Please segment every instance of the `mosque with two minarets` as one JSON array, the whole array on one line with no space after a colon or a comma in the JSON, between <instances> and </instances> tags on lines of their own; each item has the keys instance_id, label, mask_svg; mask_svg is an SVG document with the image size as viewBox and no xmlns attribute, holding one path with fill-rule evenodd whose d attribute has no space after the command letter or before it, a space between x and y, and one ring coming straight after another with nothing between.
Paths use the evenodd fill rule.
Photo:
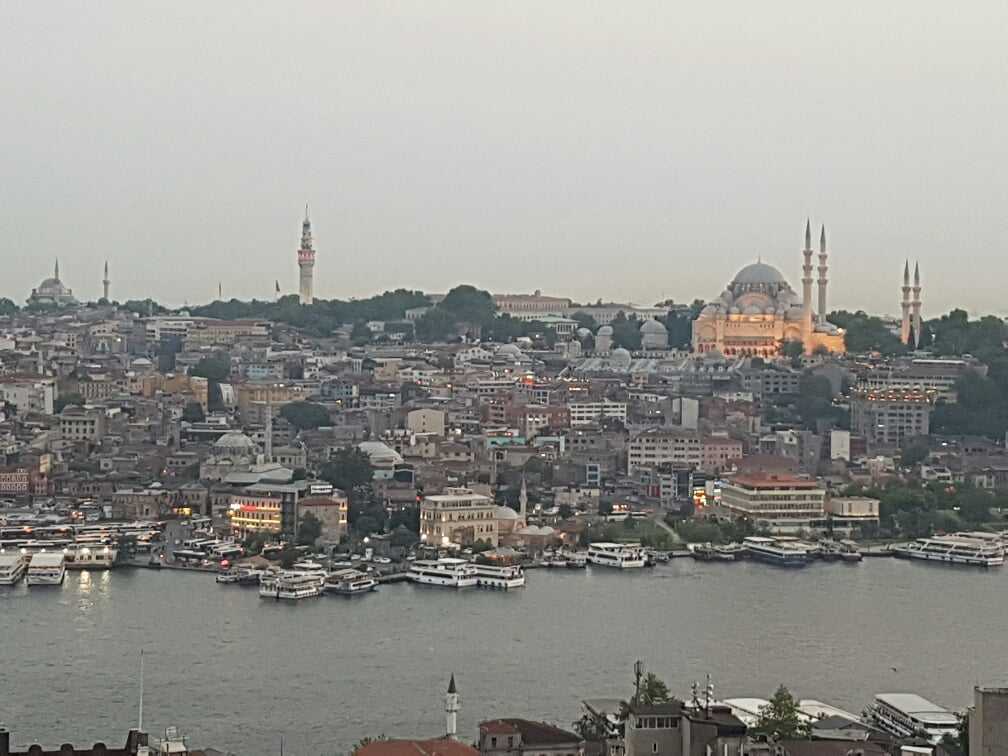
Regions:
<instances>
[{"instance_id":1,"label":"mosque with two minarets","mask_svg":"<svg viewBox=\"0 0 1008 756\"><path fill-rule=\"evenodd\" d=\"M779 355L781 345L788 341L801 342L806 354L824 350L833 353L844 353L844 331L826 320L828 258L824 226L821 234L818 261L818 279L813 279L813 256L811 226L808 222L806 228L801 298L791 287L778 269L760 260L741 269L719 297L705 306L693 324L693 351L697 356L718 354L728 357L774 357ZM818 283L818 302L813 303L813 282Z\"/></svg>"}]
</instances>

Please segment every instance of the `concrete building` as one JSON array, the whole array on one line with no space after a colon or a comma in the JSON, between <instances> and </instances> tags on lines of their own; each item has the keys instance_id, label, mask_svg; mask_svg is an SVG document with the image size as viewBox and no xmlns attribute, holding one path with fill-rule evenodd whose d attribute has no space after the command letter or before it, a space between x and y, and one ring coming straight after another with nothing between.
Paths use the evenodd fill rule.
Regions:
<instances>
[{"instance_id":1,"label":"concrete building","mask_svg":"<svg viewBox=\"0 0 1008 756\"><path fill-rule=\"evenodd\" d=\"M348 498L340 491L334 490L330 496L314 496L297 501L298 523L307 512L313 515L322 523L321 538L327 541L337 541L348 532Z\"/></svg>"},{"instance_id":2,"label":"concrete building","mask_svg":"<svg viewBox=\"0 0 1008 756\"><path fill-rule=\"evenodd\" d=\"M627 403L605 400L596 402L572 402L567 405L570 412L570 427L599 425L603 420L616 420L626 425L628 407Z\"/></svg>"},{"instance_id":3,"label":"concrete building","mask_svg":"<svg viewBox=\"0 0 1008 756\"><path fill-rule=\"evenodd\" d=\"M64 407L59 417L61 438L68 441L86 441L92 443L98 443L107 433L107 423L105 411L100 408L83 407L71 404Z\"/></svg>"},{"instance_id":4,"label":"concrete building","mask_svg":"<svg viewBox=\"0 0 1008 756\"><path fill-rule=\"evenodd\" d=\"M56 379L47 376L21 375L0 376L0 404L5 402L14 406L19 414L38 413L50 415L54 413L54 405L57 394Z\"/></svg>"},{"instance_id":5,"label":"concrete building","mask_svg":"<svg viewBox=\"0 0 1008 756\"><path fill-rule=\"evenodd\" d=\"M449 487L441 494L424 496L420 506L420 536L422 541L432 545L441 545L450 543L469 546L479 539L488 542L495 547L499 545L497 507L490 497L479 494L470 489Z\"/></svg>"},{"instance_id":6,"label":"concrete building","mask_svg":"<svg viewBox=\"0 0 1008 756\"><path fill-rule=\"evenodd\" d=\"M413 434L425 434L429 433L441 436L445 436L445 413L440 410L422 408L408 412L406 418L406 426Z\"/></svg>"},{"instance_id":7,"label":"concrete building","mask_svg":"<svg viewBox=\"0 0 1008 756\"><path fill-rule=\"evenodd\" d=\"M253 533L277 534L281 533L282 505L282 500L278 497L258 495L233 494L227 512L234 536L243 539Z\"/></svg>"},{"instance_id":8,"label":"concrete building","mask_svg":"<svg viewBox=\"0 0 1008 756\"><path fill-rule=\"evenodd\" d=\"M584 743L578 735L544 722L510 718L485 721L480 723L478 745L481 756L584 756Z\"/></svg>"},{"instance_id":9,"label":"concrete building","mask_svg":"<svg viewBox=\"0 0 1008 756\"><path fill-rule=\"evenodd\" d=\"M741 474L721 482L722 506L736 516L746 518L753 522L756 528L765 528L775 533L784 534L821 527L825 516L824 501L826 492L813 481L800 479L789 473Z\"/></svg>"},{"instance_id":10,"label":"concrete building","mask_svg":"<svg viewBox=\"0 0 1008 756\"><path fill-rule=\"evenodd\" d=\"M630 703L625 729L623 756L655 756L691 756L702 754L716 754L720 756L742 756L746 738L746 725L723 706L700 707L688 709L679 701L648 705Z\"/></svg>"},{"instance_id":11,"label":"concrete building","mask_svg":"<svg viewBox=\"0 0 1008 756\"><path fill-rule=\"evenodd\" d=\"M537 321L549 316L561 316L567 314L571 304L571 299L559 297L544 296L540 290L536 290L533 294L507 294L493 295L493 300L499 314L506 314L515 319L523 321Z\"/></svg>"},{"instance_id":12,"label":"concrete building","mask_svg":"<svg viewBox=\"0 0 1008 756\"><path fill-rule=\"evenodd\" d=\"M978 687L974 688L974 705L969 714L969 746L968 753L972 756L1002 756L1008 748L1008 688Z\"/></svg>"},{"instance_id":13,"label":"concrete building","mask_svg":"<svg viewBox=\"0 0 1008 756\"><path fill-rule=\"evenodd\" d=\"M851 413L851 432L865 436L869 444L899 447L906 441L915 437L928 435L930 431L930 418L933 408L934 392L917 389L905 389L895 388L877 391L871 389L857 388L852 390L849 398Z\"/></svg>"},{"instance_id":14,"label":"concrete building","mask_svg":"<svg viewBox=\"0 0 1008 756\"><path fill-rule=\"evenodd\" d=\"M879 525L880 509L880 500L868 497L848 496L850 497L833 497L825 499L824 506L826 514L832 522L834 530L841 530L850 531L856 528L860 529Z\"/></svg>"},{"instance_id":15,"label":"concrete building","mask_svg":"<svg viewBox=\"0 0 1008 756\"><path fill-rule=\"evenodd\" d=\"M628 474L664 463L671 463L696 468L701 465L701 440L699 434L694 431L680 431L665 429L650 429L632 437L629 441L627 470Z\"/></svg>"}]
</instances>

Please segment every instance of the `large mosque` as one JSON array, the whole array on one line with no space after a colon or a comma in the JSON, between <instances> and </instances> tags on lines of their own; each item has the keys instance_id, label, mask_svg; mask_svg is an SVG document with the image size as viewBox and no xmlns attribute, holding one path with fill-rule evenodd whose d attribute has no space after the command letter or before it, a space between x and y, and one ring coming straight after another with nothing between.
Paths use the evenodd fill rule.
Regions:
<instances>
[{"instance_id":1,"label":"large mosque","mask_svg":"<svg viewBox=\"0 0 1008 756\"><path fill-rule=\"evenodd\" d=\"M708 304L693 323L693 350L695 354L705 355L719 353L727 357L744 356L774 357L779 354L781 345L787 341L801 342L807 355L820 347L837 354L844 351L844 331L826 320L827 257L825 229L822 230L818 260L818 302L815 308L812 293L813 275L811 226L806 226L801 300L776 267L759 261L742 268L719 298Z\"/></svg>"}]
</instances>

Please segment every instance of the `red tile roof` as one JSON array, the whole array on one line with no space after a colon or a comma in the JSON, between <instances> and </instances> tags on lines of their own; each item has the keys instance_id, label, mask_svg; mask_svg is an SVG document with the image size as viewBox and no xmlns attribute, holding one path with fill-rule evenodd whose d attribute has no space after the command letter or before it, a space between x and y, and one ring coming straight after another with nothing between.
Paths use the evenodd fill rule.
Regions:
<instances>
[{"instance_id":1,"label":"red tile roof","mask_svg":"<svg viewBox=\"0 0 1008 756\"><path fill-rule=\"evenodd\" d=\"M479 756L479 751L472 747L451 739L442 738L430 740L412 740L400 739L377 741L369 744L355 751L353 756Z\"/></svg>"}]
</instances>

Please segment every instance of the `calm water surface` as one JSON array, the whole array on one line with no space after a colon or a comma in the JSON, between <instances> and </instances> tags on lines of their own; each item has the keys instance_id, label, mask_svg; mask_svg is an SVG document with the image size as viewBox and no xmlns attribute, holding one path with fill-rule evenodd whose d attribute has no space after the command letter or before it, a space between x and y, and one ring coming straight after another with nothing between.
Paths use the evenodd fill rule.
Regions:
<instances>
[{"instance_id":1,"label":"calm water surface","mask_svg":"<svg viewBox=\"0 0 1008 756\"><path fill-rule=\"evenodd\" d=\"M364 735L439 736L444 730L441 700L450 674L455 672L462 701L459 730L464 739L474 739L479 719L502 716L535 717L568 726L577 716L581 698L626 696L632 687L632 663L639 657L684 697L692 681L711 673L718 696L769 696L781 681L800 697L819 698L859 713L877 691L911 691L958 709L969 704L973 684L1008 684L1008 573L949 568L876 558L858 565L820 564L790 572L758 564L700 564L681 558L657 569L627 573L590 568L584 571L529 571L527 588L510 593L389 585L372 595L278 603L260 599L254 589L215 584L212 574L126 569L101 573L70 573L62 588L4 588L0 594L4 662L0 667L0 722L12 730L13 744L103 741L117 746L137 717L139 648L145 651L145 728L153 732L179 725L193 746L212 746L250 755L279 753L282 738L285 754L343 754Z\"/></svg>"}]
</instances>

